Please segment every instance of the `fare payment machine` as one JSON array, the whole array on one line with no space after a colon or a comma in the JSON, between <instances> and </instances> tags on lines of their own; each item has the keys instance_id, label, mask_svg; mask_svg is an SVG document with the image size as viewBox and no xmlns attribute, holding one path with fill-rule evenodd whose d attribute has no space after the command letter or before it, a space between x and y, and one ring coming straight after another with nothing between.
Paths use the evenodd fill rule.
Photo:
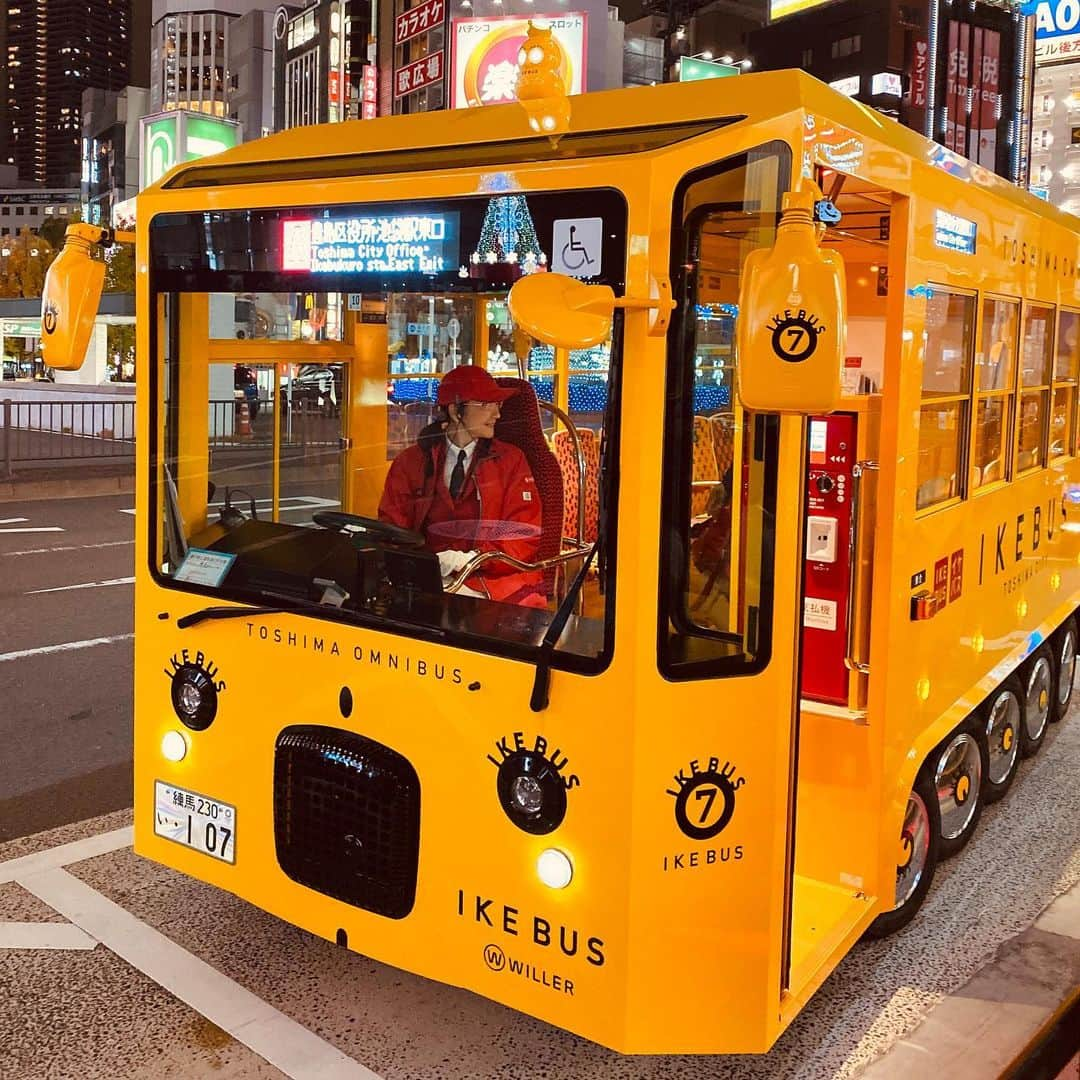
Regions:
<instances>
[{"instance_id":1,"label":"fare payment machine","mask_svg":"<svg viewBox=\"0 0 1080 1080\"><path fill-rule=\"evenodd\" d=\"M853 578L854 469L857 459L857 416L845 412L809 418L809 447L807 481L807 516L804 587L802 694L806 699L843 706L848 704L849 672L845 662L848 654Z\"/></svg>"}]
</instances>

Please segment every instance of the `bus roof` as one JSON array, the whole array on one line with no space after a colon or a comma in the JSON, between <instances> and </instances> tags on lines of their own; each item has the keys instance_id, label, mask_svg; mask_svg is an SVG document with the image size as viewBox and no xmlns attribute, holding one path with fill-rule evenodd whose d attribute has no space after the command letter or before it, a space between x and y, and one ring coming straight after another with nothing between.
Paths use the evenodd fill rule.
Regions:
<instances>
[{"instance_id":1,"label":"bus roof","mask_svg":"<svg viewBox=\"0 0 1080 1080\"><path fill-rule=\"evenodd\" d=\"M828 121L929 167L939 166L949 183L973 180L1027 212L1049 217L1076 231L1077 219L865 105L845 96L802 71L786 70L719 79L587 93L573 97L570 130L554 148L546 137L530 134L523 111L517 104L458 110L442 110L368 120L295 128L245 143L223 153L177 166L150 190L168 190L476 167L497 167L653 151L739 123L756 124L798 113ZM837 170L858 175L864 170L837 164Z\"/></svg>"}]
</instances>

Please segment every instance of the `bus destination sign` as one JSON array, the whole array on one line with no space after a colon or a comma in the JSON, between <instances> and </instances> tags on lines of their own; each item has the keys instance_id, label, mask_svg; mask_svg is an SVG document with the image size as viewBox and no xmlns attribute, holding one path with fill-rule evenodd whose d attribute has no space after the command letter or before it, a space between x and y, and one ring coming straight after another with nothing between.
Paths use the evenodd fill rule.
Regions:
<instances>
[{"instance_id":1,"label":"bus destination sign","mask_svg":"<svg viewBox=\"0 0 1080 1080\"><path fill-rule=\"evenodd\" d=\"M976 223L942 210L936 210L935 215L935 246L967 254L975 254L976 249L977 229Z\"/></svg>"},{"instance_id":2,"label":"bus destination sign","mask_svg":"<svg viewBox=\"0 0 1080 1080\"><path fill-rule=\"evenodd\" d=\"M436 274L457 269L459 249L459 215L455 212L435 215L354 216L338 218L290 219L282 222L282 270L321 273L367 274L374 273L417 274Z\"/></svg>"}]
</instances>

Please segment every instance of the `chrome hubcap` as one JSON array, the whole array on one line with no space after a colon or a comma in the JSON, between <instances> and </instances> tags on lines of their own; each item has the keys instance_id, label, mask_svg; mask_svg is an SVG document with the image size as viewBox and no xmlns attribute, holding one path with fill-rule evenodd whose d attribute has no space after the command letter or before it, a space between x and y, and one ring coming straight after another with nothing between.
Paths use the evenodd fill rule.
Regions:
<instances>
[{"instance_id":1,"label":"chrome hubcap","mask_svg":"<svg viewBox=\"0 0 1080 1080\"><path fill-rule=\"evenodd\" d=\"M1034 740L1041 738L1049 718L1052 681L1052 668L1049 660L1045 655L1037 658L1033 665L1028 677L1024 717L1025 729L1029 739Z\"/></svg>"},{"instance_id":2,"label":"chrome hubcap","mask_svg":"<svg viewBox=\"0 0 1080 1080\"><path fill-rule=\"evenodd\" d=\"M1059 660L1059 675L1057 687L1057 697L1058 705L1063 709L1068 703L1072 694L1075 671L1076 657L1076 643L1074 634L1070 629L1063 638Z\"/></svg>"},{"instance_id":3,"label":"chrome hubcap","mask_svg":"<svg viewBox=\"0 0 1080 1080\"><path fill-rule=\"evenodd\" d=\"M915 891L926 868L930 843L930 820L927 808L919 794L913 790L909 795L900 841L901 859L897 867L895 907L899 908L909 900Z\"/></svg>"},{"instance_id":4,"label":"chrome hubcap","mask_svg":"<svg viewBox=\"0 0 1080 1080\"><path fill-rule=\"evenodd\" d=\"M1016 696L1010 691L999 695L995 700L988 715L986 731L989 748L989 759L988 778L994 785L1003 783L1009 776L1014 766L1019 747L1018 728L1020 717L1020 709Z\"/></svg>"},{"instance_id":5,"label":"chrome hubcap","mask_svg":"<svg viewBox=\"0 0 1080 1080\"><path fill-rule=\"evenodd\" d=\"M951 840L961 836L970 823L978 804L981 781L981 756L975 739L968 733L962 733L955 736L940 754L935 775L935 786L938 796L941 819L941 834L943 838Z\"/></svg>"}]
</instances>

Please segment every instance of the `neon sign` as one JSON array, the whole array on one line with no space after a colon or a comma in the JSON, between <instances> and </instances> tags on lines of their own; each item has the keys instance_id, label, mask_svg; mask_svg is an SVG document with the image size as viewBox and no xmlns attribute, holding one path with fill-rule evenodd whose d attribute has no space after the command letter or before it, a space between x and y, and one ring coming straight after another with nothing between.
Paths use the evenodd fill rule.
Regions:
<instances>
[{"instance_id":1,"label":"neon sign","mask_svg":"<svg viewBox=\"0 0 1080 1080\"><path fill-rule=\"evenodd\" d=\"M459 248L459 216L456 212L437 215L352 216L343 218L291 219L282 222L281 270L320 273L352 273L436 274L457 269Z\"/></svg>"}]
</instances>

